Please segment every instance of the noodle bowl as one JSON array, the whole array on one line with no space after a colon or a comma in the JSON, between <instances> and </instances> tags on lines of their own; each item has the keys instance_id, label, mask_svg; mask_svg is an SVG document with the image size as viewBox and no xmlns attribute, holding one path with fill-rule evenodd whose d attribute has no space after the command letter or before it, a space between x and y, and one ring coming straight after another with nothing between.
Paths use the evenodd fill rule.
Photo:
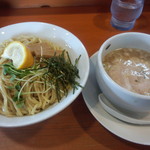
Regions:
<instances>
[{"instance_id":1,"label":"noodle bowl","mask_svg":"<svg viewBox=\"0 0 150 150\"><path fill-rule=\"evenodd\" d=\"M4 47L8 43L4 41L9 41L9 43L12 38L12 37L16 37L18 35L22 35L26 34L31 35L45 39L49 41L57 47L60 47L68 51L71 60L73 64L80 54L81 56L77 66L79 73L80 78L77 78L76 81L83 87L85 86L88 77L89 71L89 57L87 52L84 46L80 40L74 35L70 32L65 29L55 25L47 23L39 22L22 22L24 23L20 23L14 24L0 28L0 43L4 43ZM70 105L77 97L81 92L83 88L80 88L80 87L74 91L73 88L69 88L68 94L63 97L57 102L51 105L47 106L47 108L33 115L28 115L18 116L8 117L4 115L0 115L0 127L16 127L25 126L37 123L47 119L53 117L60 112Z\"/></svg>"}]
</instances>

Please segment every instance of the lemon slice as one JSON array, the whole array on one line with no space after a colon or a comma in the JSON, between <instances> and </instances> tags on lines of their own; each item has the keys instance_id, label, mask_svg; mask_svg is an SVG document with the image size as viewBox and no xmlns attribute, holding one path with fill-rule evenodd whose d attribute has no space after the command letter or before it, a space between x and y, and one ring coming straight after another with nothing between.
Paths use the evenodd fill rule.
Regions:
<instances>
[{"instance_id":1,"label":"lemon slice","mask_svg":"<svg viewBox=\"0 0 150 150\"><path fill-rule=\"evenodd\" d=\"M18 69L22 69L27 68L32 66L34 62L34 59L31 53L31 51L20 42L18 41L14 41L10 43L5 49L2 55L0 56L4 58L11 59L13 61L13 65Z\"/></svg>"}]
</instances>

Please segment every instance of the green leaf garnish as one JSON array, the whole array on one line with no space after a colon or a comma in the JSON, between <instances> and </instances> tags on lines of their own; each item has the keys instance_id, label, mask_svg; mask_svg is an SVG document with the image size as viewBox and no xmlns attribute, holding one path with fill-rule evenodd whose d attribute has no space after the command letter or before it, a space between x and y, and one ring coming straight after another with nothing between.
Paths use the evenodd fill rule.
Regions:
<instances>
[{"instance_id":1,"label":"green leaf garnish","mask_svg":"<svg viewBox=\"0 0 150 150\"><path fill-rule=\"evenodd\" d=\"M3 64L2 66L3 68L3 74L5 75L9 75L10 77L10 82L15 83L14 86L15 87L6 87L10 89L10 90L14 90L15 94L14 95L13 100L19 108L23 106L24 105L24 101L23 97L24 93L20 90L22 90L22 86L24 82L20 79L31 77L35 75L38 71L42 70L42 73L41 78L43 79L45 86L45 91L49 84L51 86L55 89L58 101L62 100L60 99L65 95L66 97L70 89L67 87L72 87L73 89L73 94L77 88L78 90L78 87L82 87L76 80L76 78L80 78L79 75L79 71L77 67L77 65L81 56L81 55L75 60L75 64L73 65L69 56L68 52L64 51L59 55L54 54L54 56L50 58L41 58L39 62L38 60L32 67L24 69L17 70L13 65L12 63ZM33 82L35 81L31 81L29 82Z\"/></svg>"}]
</instances>

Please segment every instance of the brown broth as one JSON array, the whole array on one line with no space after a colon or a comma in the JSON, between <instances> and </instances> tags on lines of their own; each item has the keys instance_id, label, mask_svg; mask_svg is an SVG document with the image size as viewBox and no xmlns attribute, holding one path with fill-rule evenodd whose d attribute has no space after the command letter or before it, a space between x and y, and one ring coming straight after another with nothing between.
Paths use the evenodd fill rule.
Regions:
<instances>
[{"instance_id":1,"label":"brown broth","mask_svg":"<svg viewBox=\"0 0 150 150\"><path fill-rule=\"evenodd\" d=\"M117 83L121 86L129 90L130 91L144 95L150 95L150 53L142 50L131 48L120 48L109 53L104 57L103 62L104 67L109 76Z\"/></svg>"}]
</instances>

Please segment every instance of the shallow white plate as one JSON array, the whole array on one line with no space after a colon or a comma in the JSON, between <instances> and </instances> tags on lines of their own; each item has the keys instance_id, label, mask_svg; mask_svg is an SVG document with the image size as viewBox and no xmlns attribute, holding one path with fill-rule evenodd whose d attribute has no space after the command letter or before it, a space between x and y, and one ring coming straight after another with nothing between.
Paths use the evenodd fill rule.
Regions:
<instances>
[{"instance_id":1,"label":"shallow white plate","mask_svg":"<svg viewBox=\"0 0 150 150\"><path fill-rule=\"evenodd\" d=\"M98 99L98 94L101 93L101 90L100 90L96 81L95 74L95 69L94 67L96 63L96 59L97 53L96 53L89 59L91 60L90 65L90 71L88 80L84 89L82 92L85 102L88 108L92 114L97 120L102 125L108 130L119 137L131 142L132 142L145 145L150 145L150 126L134 125L123 122L113 117L106 112L102 107ZM91 91L92 88L92 93Z\"/></svg>"},{"instance_id":2,"label":"shallow white plate","mask_svg":"<svg viewBox=\"0 0 150 150\"><path fill-rule=\"evenodd\" d=\"M89 57L85 48L81 41L74 35L70 32L63 28L56 25L40 22L22 22L24 23L19 23L0 28L0 43L13 37L17 35L24 34L29 34L37 36L41 38L43 38L55 43L62 47L64 49L68 50L68 51L73 64L75 60L75 59L79 57L80 54L81 56L78 65L80 79L78 79L78 82L83 86L84 86L87 80L89 72ZM55 115L64 109L72 103L81 92L83 88L78 88L73 95L73 91L70 91L67 96L62 99L58 104L53 105L45 110L37 114L31 116L17 117L13 117L11 118L0 115L0 127L16 127L30 125L42 121L51 117Z\"/></svg>"}]
</instances>

